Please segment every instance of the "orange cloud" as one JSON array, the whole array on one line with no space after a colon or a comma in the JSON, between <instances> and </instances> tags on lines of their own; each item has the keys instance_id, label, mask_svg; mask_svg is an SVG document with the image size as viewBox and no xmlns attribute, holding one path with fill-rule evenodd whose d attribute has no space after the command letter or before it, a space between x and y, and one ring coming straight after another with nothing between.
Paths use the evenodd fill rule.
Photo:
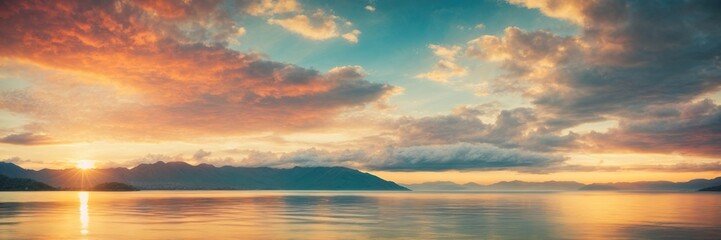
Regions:
<instances>
[{"instance_id":1,"label":"orange cloud","mask_svg":"<svg viewBox=\"0 0 721 240\"><path fill-rule=\"evenodd\" d=\"M581 25L585 19L584 9L587 5L591 5L600 1L566 0L508 0L509 3L524 6L528 8L536 8L541 10L545 15L556 18L565 19Z\"/></svg>"},{"instance_id":2,"label":"orange cloud","mask_svg":"<svg viewBox=\"0 0 721 240\"><path fill-rule=\"evenodd\" d=\"M438 45L431 44L427 47L432 50L435 55L441 59L436 63L431 71L424 73L416 75L416 77L429 79L434 81L443 82L448 82L451 78L465 76L468 72L466 68L460 65L456 61L456 57L459 53L462 47L456 46L445 47Z\"/></svg>"},{"instance_id":3,"label":"orange cloud","mask_svg":"<svg viewBox=\"0 0 721 240\"><path fill-rule=\"evenodd\" d=\"M349 42L352 43L358 43L358 40L359 36L361 33L359 30L355 29L351 31L340 36Z\"/></svg>"},{"instance_id":4,"label":"orange cloud","mask_svg":"<svg viewBox=\"0 0 721 240\"><path fill-rule=\"evenodd\" d=\"M311 14L299 14L291 17L277 18L270 18L267 22L272 25L277 25L282 27L285 29L300 35L306 38L314 40L325 40L338 37L341 37L351 43L358 43L358 38L361 33L359 30L355 29L350 30L348 27L352 26L352 23L332 14L329 14L324 11L319 9ZM341 33L345 29L346 33Z\"/></svg>"},{"instance_id":5,"label":"orange cloud","mask_svg":"<svg viewBox=\"0 0 721 240\"><path fill-rule=\"evenodd\" d=\"M23 133L17 134L11 134L4 137L0 138L0 143L12 144L21 145L33 145L52 144L59 143L52 138L48 136L43 134Z\"/></svg>"},{"instance_id":6,"label":"orange cloud","mask_svg":"<svg viewBox=\"0 0 721 240\"><path fill-rule=\"evenodd\" d=\"M249 14L256 16L270 15L297 12L301 10L300 4L295 0L251 0L253 1L248 1L247 6L245 9Z\"/></svg>"},{"instance_id":7,"label":"orange cloud","mask_svg":"<svg viewBox=\"0 0 721 240\"><path fill-rule=\"evenodd\" d=\"M195 2L183 3L148 2L144 1L62 2L9 1L1 13L0 35L7 36L1 39L0 56L19 62L26 62L27 73L45 68L53 77L33 80L32 88L0 93L0 108L27 115L36 120L35 128L67 132L76 131L114 134L119 133L139 135L145 139L168 135L183 135L218 132L228 133L262 129L279 130L323 124L348 107L361 106L378 100L391 93L394 87L364 80L362 72L349 78L340 75L326 74L294 65L270 61L257 55L238 52L225 47L228 38L242 31L218 2L205 2L195 7Z\"/></svg>"}]
</instances>

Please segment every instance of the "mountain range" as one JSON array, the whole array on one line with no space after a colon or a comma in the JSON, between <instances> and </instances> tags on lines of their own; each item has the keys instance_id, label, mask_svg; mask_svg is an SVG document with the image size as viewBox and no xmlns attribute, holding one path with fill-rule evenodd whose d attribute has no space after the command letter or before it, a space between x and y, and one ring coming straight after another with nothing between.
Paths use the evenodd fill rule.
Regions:
<instances>
[{"instance_id":1,"label":"mountain range","mask_svg":"<svg viewBox=\"0 0 721 240\"><path fill-rule=\"evenodd\" d=\"M0 175L16 178L25 178L46 183L52 186L60 188L82 188L108 182L117 182L126 183L143 190L168 190L172 189L205 190L215 189L220 190L345 190L409 190L393 182L384 180L376 176L345 167L314 167L274 168L260 167L256 168L223 166L217 167L207 164L202 164L194 166L184 162L164 162L160 161L152 164L141 164L132 168L114 168L82 170L78 169L51 169L33 170L25 169L12 163L0 162Z\"/></svg>"},{"instance_id":2,"label":"mountain range","mask_svg":"<svg viewBox=\"0 0 721 240\"><path fill-rule=\"evenodd\" d=\"M657 181L622 182L608 183L595 183L584 186L581 190L610 190L633 191L696 191L704 188L721 185L721 176L713 179L696 179L685 182Z\"/></svg>"},{"instance_id":3,"label":"mountain range","mask_svg":"<svg viewBox=\"0 0 721 240\"><path fill-rule=\"evenodd\" d=\"M570 181L557 181L535 182L529 182L519 181L503 181L492 184L486 185L471 182L464 184L457 184L452 182L446 181L429 182L417 184L405 184L404 186L416 191L573 191L579 189L586 185L581 183Z\"/></svg>"},{"instance_id":4,"label":"mountain range","mask_svg":"<svg viewBox=\"0 0 721 240\"><path fill-rule=\"evenodd\" d=\"M217 167L207 164L191 165L184 162L158 162L150 164L141 164L132 168L115 168L80 170L75 168L67 169L49 169L35 170L25 169L10 162L0 162L0 174L12 178L32 179L58 188L73 189L94 186L101 183L114 182L126 183L143 190L168 190L175 189L198 190L328 190L404 190L427 191L605 191L694 191L721 185L721 177L710 179L695 179L687 182L653 181L603 183L584 184L572 181L549 181L543 182L503 181L486 185L470 182L463 185L447 181L430 182L399 185L391 181L387 181L371 174L344 167L296 167L292 168L244 167L233 167L229 166Z\"/></svg>"},{"instance_id":5,"label":"mountain range","mask_svg":"<svg viewBox=\"0 0 721 240\"><path fill-rule=\"evenodd\" d=\"M504 181L488 185L484 185L471 182L464 184L458 184L451 182L444 181L436 182L428 182L416 184L404 184L405 187L415 191L572 191L576 190L589 191L696 191L700 189L721 185L721 176L713 179L696 179L686 182L656 181L623 182L607 183L597 183L587 184L571 181L557 181L535 182L513 181Z\"/></svg>"}]
</instances>

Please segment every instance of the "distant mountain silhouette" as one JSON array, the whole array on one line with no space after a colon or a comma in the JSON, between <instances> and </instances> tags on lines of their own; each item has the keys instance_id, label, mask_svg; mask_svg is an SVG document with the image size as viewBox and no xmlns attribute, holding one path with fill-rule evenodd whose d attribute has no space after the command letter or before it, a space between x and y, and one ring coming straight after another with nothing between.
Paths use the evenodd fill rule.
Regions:
<instances>
[{"instance_id":1,"label":"distant mountain silhouette","mask_svg":"<svg viewBox=\"0 0 721 240\"><path fill-rule=\"evenodd\" d=\"M87 170L71 169L53 170L55 169L30 170L24 169L12 163L0 162L0 173L12 177L22 177L44 182L53 186L64 188L79 188L83 186L93 186L101 183L112 182L120 182L127 183L141 189L167 190L172 189L261 190L408 190L408 189L370 174L343 167L297 167L286 169L281 169L262 167L256 168L224 166L220 167L204 164L194 166L184 162L164 162L160 161L152 164L141 164L131 169L123 168L93 169Z\"/></svg>"},{"instance_id":2,"label":"distant mountain silhouette","mask_svg":"<svg viewBox=\"0 0 721 240\"><path fill-rule=\"evenodd\" d=\"M714 179L697 179L686 182L654 181L629 182L607 183L595 183L587 185L581 183L570 181L525 182L523 181L504 181L488 185L483 185L475 183L458 184L446 181L430 182L415 184L405 184L404 186L416 191L572 191L576 190L609 191L695 191L704 188L721 185L721 176Z\"/></svg>"},{"instance_id":3,"label":"distant mountain silhouette","mask_svg":"<svg viewBox=\"0 0 721 240\"><path fill-rule=\"evenodd\" d=\"M717 186L709 187L698 190L700 191L716 191L721 192L721 185L719 185Z\"/></svg>"},{"instance_id":4,"label":"distant mountain silhouette","mask_svg":"<svg viewBox=\"0 0 721 240\"><path fill-rule=\"evenodd\" d=\"M616 191L620 189L616 187L615 186L606 184L602 184L594 183L595 184L590 184L582 187L578 190L587 191Z\"/></svg>"},{"instance_id":5,"label":"distant mountain silhouette","mask_svg":"<svg viewBox=\"0 0 721 240\"><path fill-rule=\"evenodd\" d=\"M632 191L695 191L704 188L721 185L721 176L713 179L696 179L686 182L655 181L626 182L608 183L602 183L601 185L613 187L609 189L593 189L596 190L609 190Z\"/></svg>"},{"instance_id":6,"label":"distant mountain silhouette","mask_svg":"<svg viewBox=\"0 0 721 240\"><path fill-rule=\"evenodd\" d=\"M569 191L576 190L584 186L584 184L571 181L557 181L535 182L513 181L504 181L488 185L484 185L471 182L464 184L458 184L451 182L442 181L438 182L429 182L417 184L409 184L403 185L415 191Z\"/></svg>"},{"instance_id":7,"label":"distant mountain silhouette","mask_svg":"<svg viewBox=\"0 0 721 240\"><path fill-rule=\"evenodd\" d=\"M24 178L14 178L8 177L4 175L0 175L0 191L31 191L52 190L56 189L47 184L30 179Z\"/></svg>"},{"instance_id":8,"label":"distant mountain silhouette","mask_svg":"<svg viewBox=\"0 0 721 240\"><path fill-rule=\"evenodd\" d=\"M535 190L558 191L565 191L576 190L584 186L584 184L572 181L555 181L535 182L513 181L504 181L489 185L489 188L496 190Z\"/></svg>"},{"instance_id":9,"label":"distant mountain silhouette","mask_svg":"<svg viewBox=\"0 0 721 240\"><path fill-rule=\"evenodd\" d=\"M476 185L471 185L468 186L454 183L449 181L437 181L435 182L428 182L417 184L403 184L403 186L415 191L469 191L478 190Z\"/></svg>"}]
</instances>

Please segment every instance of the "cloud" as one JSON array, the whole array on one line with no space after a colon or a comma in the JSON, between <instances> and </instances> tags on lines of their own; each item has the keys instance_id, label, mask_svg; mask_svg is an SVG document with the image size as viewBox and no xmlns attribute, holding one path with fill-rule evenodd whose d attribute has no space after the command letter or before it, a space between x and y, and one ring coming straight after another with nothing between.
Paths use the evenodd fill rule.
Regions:
<instances>
[{"instance_id":1,"label":"cloud","mask_svg":"<svg viewBox=\"0 0 721 240\"><path fill-rule=\"evenodd\" d=\"M38 160L22 159L19 157L8 157L10 158L0 159L0 163L4 162L7 163L11 163L25 169L45 169L48 164L59 167L64 168L70 168L75 167L73 162L69 163L65 161L42 161Z\"/></svg>"},{"instance_id":2,"label":"cloud","mask_svg":"<svg viewBox=\"0 0 721 240\"><path fill-rule=\"evenodd\" d=\"M430 145L402 147L390 146L376 150L359 150L327 151L313 148L280 154L254 152L241 161L241 165L250 166L291 167L296 166L343 166L371 170L398 171L434 171L457 170L490 170L543 167L562 163L565 159L559 156L531 152L515 149L505 149L486 144L456 143L458 144Z\"/></svg>"},{"instance_id":3,"label":"cloud","mask_svg":"<svg viewBox=\"0 0 721 240\"><path fill-rule=\"evenodd\" d=\"M506 170L510 171L539 172L544 168L554 167L563 164L566 159L558 155L520 150L499 148L489 144L456 143L458 144L446 144L415 146L404 147L391 145L375 148L335 150L327 150L315 148L302 149L288 152L267 152L252 150L234 151L234 156L212 157L212 152L201 149L189 156L181 154L170 155L166 154L148 154L144 156L121 162L105 161L99 161L95 164L100 168L119 167L129 167L158 162L186 162L193 165L206 164L217 166L266 167L280 168L330 166L340 166L364 170L397 171L445 171L449 170L472 171L487 171ZM29 165L41 165L48 162L41 162L11 158L3 161Z\"/></svg>"},{"instance_id":4,"label":"cloud","mask_svg":"<svg viewBox=\"0 0 721 240\"><path fill-rule=\"evenodd\" d=\"M397 135L401 144L405 145L436 144L442 144L464 142L473 142L478 141L484 137L491 126L485 124L474 115L443 115L439 116L417 118L405 117L398 120L396 128L398 132Z\"/></svg>"},{"instance_id":5,"label":"cloud","mask_svg":"<svg viewBox=\"0 0 721 240\"><path fill-rule=\"evenodd\" d=\"M499 148L489 144L480 144L458 143L460 144L446 145L414 146L405 148L392 149L388 152L389 157L382 161L378 162L372 162L369 168L376 170L411 171L470 170L487 170L510 169L518 167L545 167L551 165L562 163L564 159L558 156L529 152L516 149L509 149Z\"/></svg>"},{"instance_id":6,"label":"cloud","mask_svg":"<svg viewBox=\"0 0 721 240\"><path fill-rule=\"evenodd\" d=\"M717 4L699 1L665 3L649 1L510 1L530 8L537 8L549 16L572 21L581 26L581 35L565 37L542 31L530 32L515 28L507 28L502 37L484 36L469 42L469 55L492 61L499 61L508 74L498 79L497 83L505 84L504 89L515 88L531 98L539 110L556 114L568 123L564 127L590 121L596 121L606 115L622 115L629 110L650 105L690 101L702 94L717 91L721 85L721 69L715 62L721 47L708 40L721 38L721 27L713 23L721 18Z\"/></svg>"},{"instance_id":7,"label":"cloud","mask_svg":"<svg viewBox=\"0 0 721 240\"><path fill-rule=\"evenodd\" d=\"M368 11L373 12L377 9L373 6L369 5L368 5L366 7L365 5L365 9Z\"/></svg>"},{"instance_id":8,"label":"cloud","mask_svg":"<svg viewBox=\"0 0 721 240\"><path fill-rule=\"evenodd\" d=\"M456 57L461 50L461 46L455 46L445 47L438 45L431 44L427 47L432 50L435 55L441 59L434 65L433 69L429 72L423 73L416 75L417 78L424 78L440 82L448 82L450 78L465 76L468 72L466 68L460 65L456 61Z\"/></svg>"},{"instance_id":9,"label":"cloud","mask_svg":"<svg viewBox=\"0 0 721 240\"><path fill-rule=\"evenodd\" d=\"M327 15L323 10L318 10L318 11L309 16L301 14L289 18L281 19L274 19L272 18L268 20L268 24L278 25L293 32L297 33L306 38L317 40L324 40L336 37L340 34L337 31L336 16L332 15Z\"/></svg>"},{"instance_id":10,"label":"cloud","mask_svg":"<svg viewBox=\"0 0 721 240\"><path fill-rule=\"evenodd\" d=\"M442 59L451 60L455 60L456 54L457 56L462 47L458 46L445 47L438 45L431 44L427 47L432 50L434 54Z\"/></svg>"},{"instance_id":11,"label":"cloud","mask_svg":"<svg viewBox=\"0 0 721 240\"><path fill-rule=\"evenodd\" d=\"M271 15L291 13L298 12L302 10L300 4L295 0L253 0L251 1L240 1L239 4L242 5L246 12L254 16L267 16Z\"/></svg>"},{"instance_id":12,"label":"cloud","mask_svg":"<svg viewBox=\"0 0 721 240\"><path fill-rule=\"evenodd\" d=\"M490 109L486 106L481 106L457 108L452 114L417 118L405 117L397 121L394 126L399 144L406 146L436 144L475 143L483 143L505 148L518 148L531 151L547 152L572 149L576 147L576 141L579 136L573 132L563 135L556 131L548 130L542 120L532 108L518 108L499 111L493 123L485 123L480 120L479 116L491 113L496 114L495 110Z\"/></svg>"},{"instance_id":13,"label":"cloud","mask_svg":"<svg viewBox=\"0 0 721 240\"><path fill-rule=\"evenodd\" d=\"M563 164L551 166L544 168L531 168L518 170L532 173L537 173L568 172L613 172L634 171L657 172L716 172L721 171L721 162L704 162L700 163L682 162L681 163L669 164L628 164L620 166L588 165Z\"/></svg>"},{"instance_id":14,"label":"cloud","mask_svg":"<svg viewBox=\"0 0 721 240\"><path fill-rule=\"evenodd\" d=\"M241 30L220 3L199 6L177 3L159 6L130 1L78 2L58 2L46 3L30 1L7 2L2 13L3 21L0 25L1 44L0 53L7 68L23 67L23 74L39 76L27 79L32 82L29 88L0 92L0 108L34 118L33 128L59 136L82 139L99 136L132 137L141 139L182 138L197 135L242 133L248 131L297 129L322 124L343 111L376 102L395 91L391 85L370 82L355 76L348 78L338 75L330 78L324 73L290 64L271 61L259 55L239 52L226 47L227 37Z\"/></svg>"},{"instance_id":15,"label":"cloud","mask_svg":"<svg viewBox=\"0 0 721 240\"><path fill-rule=\"evenodd\" d=\"M579 59L582 46L575 37L561 37L545 31L528 32L515 27L509 27L504 30L504 34L500 37L489 35L485 35L467 42L466 55L474 58L502 63L501 68L508 73L493 81L493 92L521 91L528 97L535 98L549 90L560 91L570 91L562 85L547 86L543 84L564 76L556 72L557 65L573 63Z\"/></svg>"},{"instance_id":16,"label":"cloud","mask_svg":"<svg viewBox=\"0 0 721 240\"><path fill-rule=\"evenodd\" d=\"M272 25L278 25L290 31L298 34L306 38L314 40L325 40L338 37L341 37L351 43L357 43L360 31L356 29L350 30L346 33L342 34L340 32L342 29L352 25L349 21L346 21L339 17L325 12L325 11L319 9L311 14L299 14L291 17L281 18L272 18L268 19L268 23Z\"/></svg>"},{"instance_id":17,"label":"cloud","mask_svg":"<svg viewBox=\"0 0 721 240\"><path fill-rule=\"evenodd\" d=\"M478 30L486 29L485 28L486 26L482 23L480 23L474 26L474 28Z\"/></svg>"},{"instance_id":18,"label":"cloud","mask_svg":"<svg viewBox=\"0 0 721 240\"><path fill-rule=\"evenodd\" d=\"M341 37L348 41L349 42L354 43L358 43L358 36L362 33L358 30L356 29L352 30L352 31L342 35Z\"/></svg>"},{"instance_id":19,"label":"cloud","mask_svg":"<svg viewBox=\"0 0 721 240\"><path fill-rule=\"evenodd\" d=\"M721 171L721 162L709 162L707 163L680 163L668 165L658 165L638 166L626 167L626 169L633 170L660 171L673 172L694 172L717 171L715 172Z\"/></svg>"},{"instance_id":20,"label":"cloud","mask_svg":"<svg viewBox=\"0 0 721 240\"><path fill-rule=\"evenodd\" d=\"M713 125L718 122L713 114L686 114L689 118L656 115L685 111L698 97L721 90L721 70L718 53L721 48L713 39L721 39L721 28L716 22L721 20L720 5L707 1L658 2L654 1L594 1L510 0L511 3L539 10L547 16L566 20L579 26L579 34L561 35L542 30L531 31L509 26L500 36L484 35L467 42L464 48L465 56L498 63L503 73L490 81L487 90L492 93L519 93L531 102L535 118L523 127L523 142L514 137L500 139L515 139L508 142L495 142L501 146L517 146L530 149L544 149L545 143L563 146L586 146L589 151L608 151L621 150L718 156L718 140ZM617 120L621 125L608 133L594 133L584 136L575 134L561 135L561 130L588 123L610 120ZM508 133L517 133L519 129L513 129Z\"/></svg>"},{"instance_id":21,"label":"cloud","mask_svg":"<svg viewBox=\"0 0 721 240\"><path fill-rule=\"evenodd\" d=\"M684 104L671 104L663 106L650 106L637 113L638 117L631 117L620 120L618 128L614 128L605 133L593 132L584 137L584 140L593 151L621 151L673 153L688 155L697 155L717 157L721 155L721 107L709 100L704 100L699 102Z\"/></svg>"},{"instance_id":22,"label":"cloud","mask_svg":"<svg viewBox=\"0 0 721 240\"><path fill-rule=\"evenodd\" d=\"M49 136L44 134L24 133L20 133L18 134L11 134L4 137L0 138L0 143L12 144L19 145L36 145L55 144L60 143Z\"/></svg>"},{"instance_id":23,"label":"cloud","mask_svg":"<svg viewBox=\"0 0 721 240\"><path fill-rule=\"evenodd\" d=\"M577 0L569 1L547 0L507 0L509 3L524 6L528 8L536 8L541 10L546 15L552 17L571 21L578 24L583 24L587 16L584 12L584 9L591 5L597 4L600 5L604 4L611 5L621 5L623 1L608 2L608 3L589 1L575 1ZM618 8L610 8L606 10L618 10ZM605 14L611 14L610 12Z\"/></svg>"},{"instance_id":24,"label":"cloud","mask_svg":"<svg viewBox=\"0 0 721 240\"><path fill-rule=\"evenodd\" d=\"M279 26L289 31L311 40L326 40L334 38L342 38L351 43L357 43L361 31L357 29L352 28L352 22L321 9L310 11L306 9L296 0L243 0L235 3L241 10L251 15L266 18L268 24Z\"/></svg>"},{"instance_id":25,"label":"cloud","mask_svg":"<svg viewBox=\"0 0 721 240\"><path fill-rule=\"evenodd\" d=\"M192 159L197 160L202 160L204 159L212 154L211 152L205 151L203 149L199 149L193 156Z\"/></svg>"},{"instance_id":26,"label":"cloud","mask_svg":"<svg viewBox=\"0 0 721 240\"><path fill-rule=\"evenodd\" d=\"M366 71L360 66L343 66L339 67L335 67L328 71L325 75L326 79L337 80L361 80L366 76Z\"/></svg>"}]
</instances>

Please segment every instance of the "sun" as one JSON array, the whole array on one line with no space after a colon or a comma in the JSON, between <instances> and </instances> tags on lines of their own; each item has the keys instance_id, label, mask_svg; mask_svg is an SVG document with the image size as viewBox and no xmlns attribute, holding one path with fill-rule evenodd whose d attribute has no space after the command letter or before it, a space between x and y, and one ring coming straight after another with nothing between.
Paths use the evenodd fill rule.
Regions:
<instances>
[{"instance_id":1,"label":"sun","mask_svg":"<svg viewBox=\"0 0 721 240\"><path fill-rule=\"evenodd\" d=\"M91 169L95 167L95 162L91 160L79 160L77 163L76 167L83 170Z\"/></svg>"}]
</instances>

